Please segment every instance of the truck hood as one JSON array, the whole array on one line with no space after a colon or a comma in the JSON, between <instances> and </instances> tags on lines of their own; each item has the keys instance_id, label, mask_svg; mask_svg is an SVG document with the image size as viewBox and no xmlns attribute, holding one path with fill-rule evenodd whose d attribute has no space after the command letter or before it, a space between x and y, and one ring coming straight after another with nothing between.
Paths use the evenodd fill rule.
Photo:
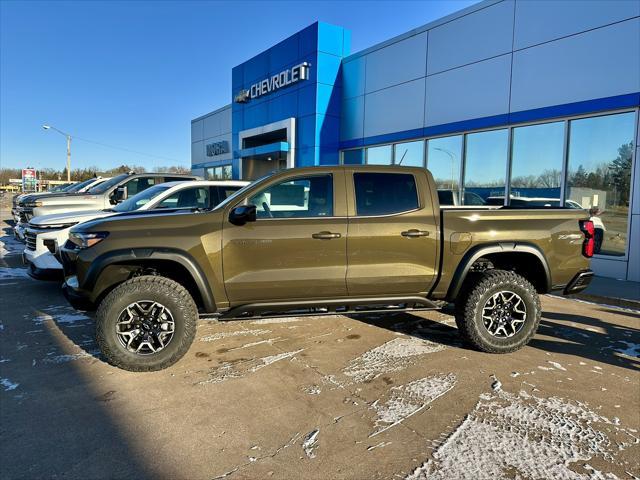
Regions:
<instances>
[{"instance_id":1,"label":"truck hood","mask_svg":"<svg viewBox=\"0 0 640 480\"><path fill-rule=\"evenodd\" d=\"M99 197L95 195L89 195L85 193L61 193L48 193L43 195L35 194L31 194L21 199L18 205L22 206L36 200L43 203L43 205L53 204L66 202L68 200L72 202L81 202L84 200L94 200Z\"/></svg>"},{"instance_id":2,"label":"truck hood","mask_svg":"<svg viewBox=\"0 0 640 480\"><path fill-rule=\"evenodd\" d=\"M36 227L51 227L75 224L108 216L115 214L112 212L101 210L88 210L84 211L79 211L56 214L44 215L35 217L30 220L29 225Z\"/></svg>"},{"instance_id":3,"label":"truck hood","mask_svg":"<svg viewBox=\"0 0 640 480\"><path fill-rule=\"evenodd\" d=\"M163 209L161 210L136 211L117 214L117 212L108 212L110 218L98 218L90 221L86 221L81 225L74 227L73 231L80 232L105 230L103 231L135 229L136 223L151 218L155 228L162 228L163 224L172 222L177 218L201 214L190 209L168 210Z\"/></svg>"}]
</instances>

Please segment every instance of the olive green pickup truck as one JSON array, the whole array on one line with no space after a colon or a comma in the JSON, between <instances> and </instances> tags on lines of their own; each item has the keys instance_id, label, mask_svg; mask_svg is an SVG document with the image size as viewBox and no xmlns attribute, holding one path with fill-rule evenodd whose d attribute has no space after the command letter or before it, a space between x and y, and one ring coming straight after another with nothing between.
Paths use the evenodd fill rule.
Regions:
<instances>
[{"instance_id":1,"label":"olive green pickup truck","mask_svg":"<svg viewBox=\"0 0 640 480\"><path fill-rule=\"evenodd\" d=\"M64 293L75 308L96 311L97 342L108 362L133 372L163 369L181 359L193 341L198 317L232 318L311 313L316 315L394 309L412 310L438 308L447 302L455 302L457 327L469 344L483 351L498 353L511 352L526 344L536 331L542 313L538 294L554 291L566 294L583 290L590 282L589 258L593 253L593 227L585 211L567 208L520 209L505 207L440 208L434 179L427 169L395 166L334 166L284 170L253 182L211 210L124 214L76 225L62 251L65 274Z\"/></svg>"}]
</instances>

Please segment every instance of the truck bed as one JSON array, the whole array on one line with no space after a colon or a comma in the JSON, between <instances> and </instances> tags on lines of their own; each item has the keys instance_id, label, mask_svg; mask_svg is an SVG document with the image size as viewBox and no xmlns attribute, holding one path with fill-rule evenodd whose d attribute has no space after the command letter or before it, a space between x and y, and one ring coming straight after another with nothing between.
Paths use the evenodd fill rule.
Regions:
<instances>
[{"instance_id":1,"label":"truck bed","mask_svg":"<svg viewBox=\"0 0 640 480\"><path fill-rule=\"evenodd\" d=\"M443 206L440 210L440 233L439 276L431 290L432 295L436 298L444 298L452 295L449 287L461 267L481 249L491 248L501 252L526 248L532 251L544 252L548 264L553 266L550 270L550 290L562 289L572 279L576 272L588 268L589 262L581 253L584 236L580 230L579 221L588 219L588 213L584 210L564 208L538 208L534 209L499 207L448 208Z\"/></svg>"}]
</instances>

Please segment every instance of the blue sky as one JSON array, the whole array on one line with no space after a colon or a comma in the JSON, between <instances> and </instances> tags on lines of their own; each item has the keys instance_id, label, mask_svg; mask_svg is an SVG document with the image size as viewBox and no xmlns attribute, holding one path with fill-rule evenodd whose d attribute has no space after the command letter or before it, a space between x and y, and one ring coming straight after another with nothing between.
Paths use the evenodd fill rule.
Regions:
<instances>
[{"instance_id":1,"label":"blue sky","mask_svg":"<svg viewBox=\"0 0 640 480\"><path fill-rule=\"evenodd\" d=\"M46 122L77 137L72 146L72 168L95 166L107 168L125 163L151 167L172 164L190 165L190 120L230 102L231 68L317 20L344 26L352 31L352 53L468 6L476 1L368 1L334 2L329 1L239 2L188 1L100 2L22 2L6 0L0 4L0 166L21 168L25 166L63 168L65 160L65 140L60 134L40 128ZM154 157L112 149L78 139L87 139L145 153Z\"/></svg>"}]
</instances>

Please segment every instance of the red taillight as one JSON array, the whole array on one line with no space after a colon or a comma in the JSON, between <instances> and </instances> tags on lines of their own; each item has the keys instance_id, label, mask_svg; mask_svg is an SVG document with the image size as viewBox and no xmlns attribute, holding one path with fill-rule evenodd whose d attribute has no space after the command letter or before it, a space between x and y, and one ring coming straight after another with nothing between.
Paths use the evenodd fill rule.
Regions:
<instances>
[{"instance_id":1,"label":"red taillight","mask_svg":"<svg viewBox=\"0 0 640 480\"><path fill-rule=\"evenodd\" d=\"M585 257L590 258L593 256L595 247L595 230L593 222L589 220L584 221L579 221L580 229L586 237L583 243L582 252Z\"/></svg>"}]
</instances>

